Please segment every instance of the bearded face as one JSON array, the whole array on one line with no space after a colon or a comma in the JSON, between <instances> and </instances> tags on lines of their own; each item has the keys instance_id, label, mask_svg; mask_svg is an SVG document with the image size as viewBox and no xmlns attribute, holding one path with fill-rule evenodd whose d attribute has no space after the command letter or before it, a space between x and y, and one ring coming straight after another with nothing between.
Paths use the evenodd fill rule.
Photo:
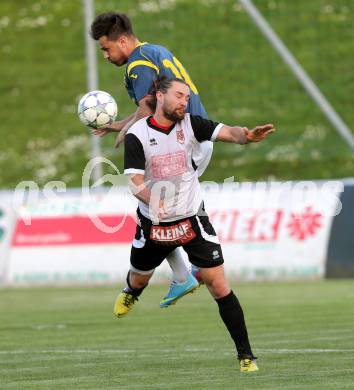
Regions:
<instances>
[{"instance_id":1,"label":"bearded face","mask_svg":"<svg viewBox=\"0 0 354 390\"><path fill-rule=\"evenodd\" d=\"M174 122L180 121L184 119L185 115L186 105L182 104L177 105L172 103L165 100L162 106L162 110L165 117L170 120Z\"/></svg>"},{"instance_id":2,"label":"bearded face","mask_svg":"<svg viewBox=\"0 0 354 390\"><path fill-rule=\"evenodd\" d=\"M157 110L167 119L173 122L180 121L184 119L190 96L190 92L189 87L185 84L180 82L174 81L165 93L159 92L157 94Z\"/></svg>"}]
</instances>

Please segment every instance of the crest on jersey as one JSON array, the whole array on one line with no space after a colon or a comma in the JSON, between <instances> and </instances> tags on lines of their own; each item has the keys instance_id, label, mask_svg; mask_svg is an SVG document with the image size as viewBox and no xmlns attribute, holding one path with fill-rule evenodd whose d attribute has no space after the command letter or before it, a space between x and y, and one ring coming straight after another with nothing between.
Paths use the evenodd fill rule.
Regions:
<instances>
[{"instance_id":1,"label":"crest on jersey","mask_svg":"<svg viewBox=\"0 0 354 390\"><path fill-rule=\"evenodd\" d=\"M183 144L185 140L184 132L182 128L180 130L176 130L177 140L179 143Z\"/></svg>"}]
</instances>

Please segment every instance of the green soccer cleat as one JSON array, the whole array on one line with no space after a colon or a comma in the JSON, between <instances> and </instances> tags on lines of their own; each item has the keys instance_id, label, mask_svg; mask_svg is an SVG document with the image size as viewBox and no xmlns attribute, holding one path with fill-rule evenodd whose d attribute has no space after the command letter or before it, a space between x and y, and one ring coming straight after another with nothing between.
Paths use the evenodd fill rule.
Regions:
<instances>
[{"instance_id":1,"label":"green soccer cleat","mask_svg":"<svg viewBox=\"0 0 354 390\"><path fill-rule=\"evenodd\" d=\"M240 372L254 372L259 370L259 369L255 361L256 360L248 359L250 358L245 358L240 360Z\"/></svg>"},{"instance_id":2,"label":"green soccer cleat","mask_svg":"<svg viewBox=\"0 0 354 390\"><path fill-rule=\"evenodd\" d=\"M113 312L116 317L120 318L125 316L132 308L135 302L138 301L138 297L135 296L123 290L117 297L114 305L114 309Z\"/></svg>"},{"instance_id":3,"label":"green soccer cleat","mask_svg":"<svg viewBox=\"0 0 354 390\"><path fill-rule=\"evenodd\" d=\"M199 284L197 280L194 276L190 274L187 279L185 283L179 283L173 282L171 285L168 293L163 299L160 303L160 308L165 308L175 303L186 294L194 292L199 286Z\"/></svg>"}]
</instances>

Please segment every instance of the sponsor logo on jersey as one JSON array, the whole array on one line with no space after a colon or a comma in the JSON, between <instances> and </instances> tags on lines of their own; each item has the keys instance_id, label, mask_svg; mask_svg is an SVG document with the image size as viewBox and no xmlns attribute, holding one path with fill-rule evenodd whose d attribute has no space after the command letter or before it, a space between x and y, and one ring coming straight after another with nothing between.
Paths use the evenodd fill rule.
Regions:
<instances>
[{"instance_id":1,"label":"sponsor logo on jersey","mask_svg":"<svg viewBox=\"0 0 354 390\"><path fill-rule=\"evenodd\" d=\"M130 77L134 79L137 79L138 77L139 76L135 74L131 74Z\"/></svg>"},{"instance_id":2,"label":"sponsor logo on jersey","mask_svg":"<svg viewBox=\"0 0 354 390\"><path fill-rule=\"evenodd\" d=\"M220 255L218 250L214 250L212 253L214 261L215 260L217 259L220 258Z\"/></svg>"},{"instance_id":3,"label":"sponsor logo on jersey","mask_svg":"<svg viewBox=\"0 0 354 390\"><path fill-rule=\"evenodd\" d=\"M158 145L158 144L155 138L152 138L148 141L150 142L150 146Z\"/></svg>"},{"instance_id":4,"label":"sponsor logo on jersey","mask_svg":"<svg viewBox=\"0 0 354 390\"><path fill-rule=\"evenodd\" d=\"M170 245L183 244L188 242L195 238L196 234L192 227L190 220L186 220L175 225L168 226L164 226L152 225L150 232L150 239L157 242L161 244Z\"/></svg>"},{"instance_id":5,"label":"sponsor logo on jersey","mask_svg":"<svg viewBox=\"0 0 354 390\"><path fill-rule=\"evenodd\" d=\"M152 175L154 179L160 179L182 175L186 172L187 168L186 158L185 151L178 151L178 152L155 156L152 157Z\"/></svg>"}]
</instances>

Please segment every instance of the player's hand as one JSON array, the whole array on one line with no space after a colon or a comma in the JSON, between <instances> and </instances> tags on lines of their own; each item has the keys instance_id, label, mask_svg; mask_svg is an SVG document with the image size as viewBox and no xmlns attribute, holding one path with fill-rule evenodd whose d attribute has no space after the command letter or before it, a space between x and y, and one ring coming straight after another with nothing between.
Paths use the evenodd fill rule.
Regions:
<instances>
[{"instance_id":1,"label":"player's hand","mask_svg":"<svg viewBox=\"0 0 354 390\"><path fill-rule=\"evenodd\" d=\"M149 215L151 220L154 225L158 225L167 215L167 212L163 200L157 200L157 199L152 197L151 199L150 197L149 210Z\"/></svg>"},{"instance_id":2,"label":"player's hand","mask_svg":"<svg viewBox=\"0 0 354 390\"><path fill-rule=\"evenodd\" d=\"M269 135L276 131L273 124L265 124L267 125L258 126L251 130L246 129L248 128L243 128L245 132L246 136L248 142L259 142L266 138Z\"/></svg>"},{"instance_id":3,"label":"player's hand","mask_svg":"<svg viewBox=\"0 0 354 390\"><path fill-rule=\"evenodd\" d=\"M165 208L165 205L163 200L160 200L159 203L158 218L159 222L164 218L167 216L167 212Z\"/></svg>"},{"instance_id":4,"label":"player's hand","mask_svg":"<svg viewBox=\"0 0 354 390\"><path fill-rule=\"evenodd\" d=\"M116 130L114 130L107 128L100 128L98 129L91 129L91 133L94 135L101 137L103 137L113 132L116 132Z\"/></svg>"},{"instance_id":5,"label":"player's hand","mask_svg":"<svg viewBox=\"0 0 354 390\"><path fill-rule=\"evenodd\" d=\"M110 133L116 133L121 131L124 125L125 124L120 121L115 121L117 122L114 122L110 125L103 128L96 129L92 129L92 134L95 135L102 137L105 136Z\"/></svg>"}]
</instances>

